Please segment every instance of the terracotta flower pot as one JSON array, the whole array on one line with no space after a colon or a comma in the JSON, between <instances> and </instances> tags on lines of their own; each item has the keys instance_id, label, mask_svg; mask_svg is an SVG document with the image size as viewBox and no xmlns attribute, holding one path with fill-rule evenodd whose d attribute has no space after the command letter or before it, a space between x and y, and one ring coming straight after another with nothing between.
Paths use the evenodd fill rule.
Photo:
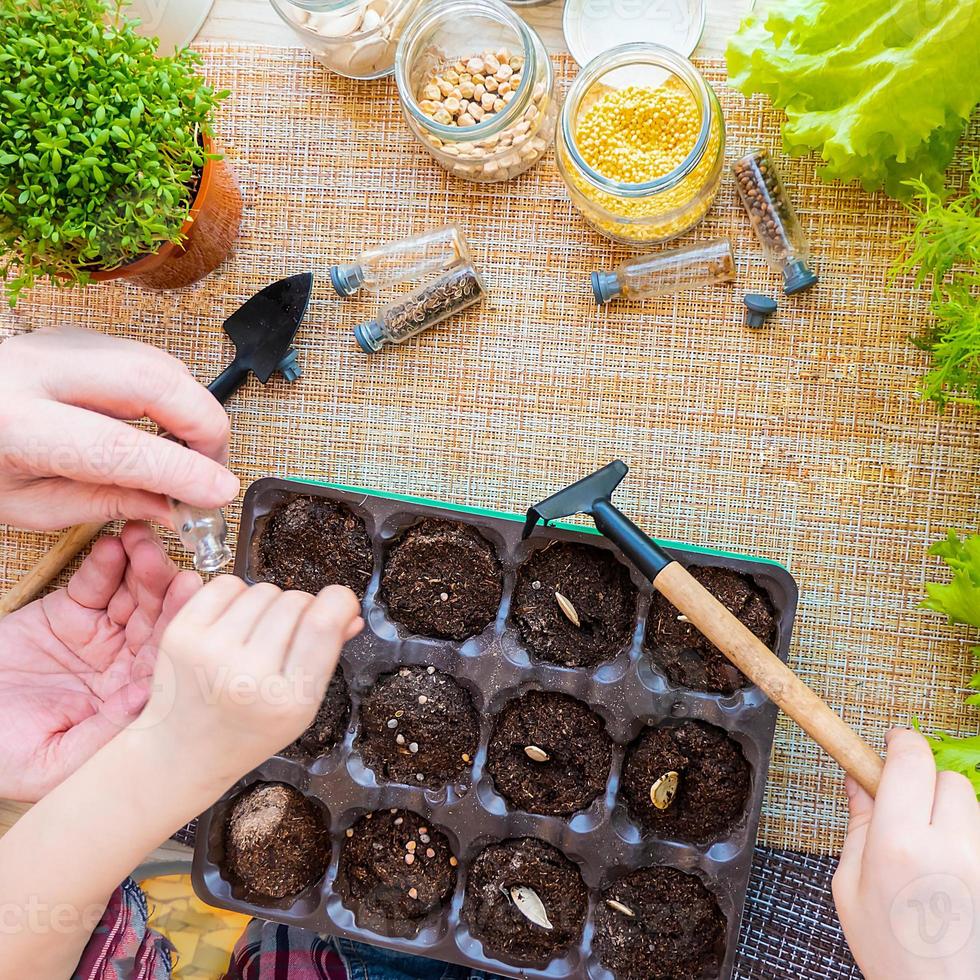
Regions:
<instances>
[{"instance_id":1,"label":"terracotta flower pot","mask_svg":"<svg viewBox=\"0 0 980 980\"><path fill-rule=\"evenodd\" d=\"M98 282L124 278L147 289L166 290L187 286L205 277L224 261L237 237L241 220L243 203L241 194L234 176L226 161L209 159L204 165L198 189L181 230L185 240L179 244L166 243L156 252L114 269L92 272L91 280ZM204 147L207 152L213 152L213 143L205 136Z\"/></svg>"}]
</instances>

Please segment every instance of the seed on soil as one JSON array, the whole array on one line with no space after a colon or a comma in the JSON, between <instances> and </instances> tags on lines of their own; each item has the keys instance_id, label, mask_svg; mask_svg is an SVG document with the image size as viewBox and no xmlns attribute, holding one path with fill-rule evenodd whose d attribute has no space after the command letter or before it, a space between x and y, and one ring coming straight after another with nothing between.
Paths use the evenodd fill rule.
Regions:
<instances>
[{"instance_id":1,"label":"seed on soil","mask_svg":"<svg viewBox=\"0 0 980 980\"><path fill-rule=\"evenodd\" d=\"M509 894L516 908L533 924L550 931L553 927L542 901L534 890L525 886L515 886L510 889Z\"/></svg>"},{"instance_id":2,"label":"seed on soil","mask_svg":"<svg viewBox=\"0 0 980 980\"><path fill-rule=\"evenodd\" d=\"M533 761L541 763L548 762L551 757L547 752L535 745L525 746L524 753Z\"/></svg>"},{"instance_id":3,"label":"seed on soil","mask_svg":"<svg viewBox=\"0 0 980 980\"><path fill-rule=\"evenodd\" d=\"M455 867L454 868L458 866L458 860L456 857L452 856L449 861L451 867Z\"/></svg>"},{"instance_id":4,"label":"seed on soil","mask_svg":"<svg viewBox=\"0 0 980 980\"><path fill-rule=\"evenodd\" d=\"M630 918L635 918L635 913L633 910L619 902L611 899L606 899L606 905L615 911L620 913Z\"/></svg>"},{"instance_id":5,"label":"seed on soil","mask_svg":"<svg viewBox=\"0 0 980 980\"><path fill-rule=\"evenodd\" d=\"M417 773L416 776L416 780L419 782L424 782L425 780L425 775L422 773Z\"/></svg>"},{"instance_id":6,"label":"seed on soil","mask_svg":"<svg viewBox=\"0 0 980 980\"><path fill-rule=\"evenodd\" d=\"M658 810L666 810L674 800L679 784L679 773L672 770L659 777L652 785L650 791L650 800Z\"/></svg>"},{"instance_id":7,"label":"seed on soil","mask_svg":"<svg viewBox=\"0 0 980 980\"><path fill-rule=\"evenodd\" d=\"M432 675L434 675L436 671L435 667L430 665L426 669L427 674Z\"/></svg>"},{"instance_id":8,"label":"seed on soil","mask_svg":"<svg viewBox=\"0 0 980 980\"><path fill-rule=\"evenodd\" d=\"M395 826L399 826L403 824L403 818L399 817L395 819L394 824Z\"/></svg>"},{"instance_id":9,"label":"seed on soil","mask_svg":"<svg viewBox=\"0 0 980 980\"><path fill-rule=\"evenodd\" d=\"M351 838L355 835L353 829L347 829L346 834L347 838Z\"/></svg>"},{"instance_id":10,"label":"seed on soil","mask_svg":"<svg viewBox=\"0 0 980 980\"><path fill-rule=\"evenodd\" d=\"M449 597L449 594L443 591L440 595L440 600L444 602L448 601Z\"/></svg>"},{"instance_id":11,"label":"seed on soil","mask_svg":"<svg viewBox=\"0 0 980 980\"><path fill-rule=\"evenodd\" d=\"M420 831L419 840L424 844L428 844L430 841L429 835L425 833Z\"/></svg>"},{"instance_id":12,"label":"seed on soil","mask_svg":"<svg viewBox=\"0 0 980 980\"><path fill-rule=\"evenodd\" d=\"M536 580L531 583L531 588L536 591L539 591L541 588L541 582Z\"/></svg>"},{"instance_id":13,"label":"seed on soil","mask_svg":"<svg viewBox=\"0 0 980 980\"><path fill-rule=\"evenodd\" d=\"M470 763L471 761L471 756L467 753L463 753L461 757L462 761L465 763Z\"/></svg>"},{"instance_id":14,"label":"seed on soil","mask_svg":"<svg viewBox=\"0 0 980 980\"><path fill-rule=\"evenodd\" d=\"M400 746L405 746L405 736L399 733L396 737L396 743Z\"/></svg>"},{"instance_id":15,"label":"seed on soil","mask_svg":"<svg viewBox=\"0 0 980 980\"><path fill-rule=\"evenodd\" d=\"M419 746L417 742L411 742L408 747L411 754L416 754L419 752Z\"/></svg>"},{"instance_id":16,"label":"seed on soil","mask_svg":"<svg viewBox=\"0 0 980 980\"><path fill-rule=\"evenodd\" d=\"M414 887L409 889L408 894L411 899L418 899L418 890Z\"/></svg>"},{"instance_id":17,"label":"seed on soil","mask_svg":"<svg viewBox=\"0 0 980 980\"><path fill-rule=\"evenodd\" d=\"M400 709L395 711L395 719L399 719L404 716L404 710ZM401 676L408 676L408 674L401 674Z\"/></svg>"},{"instance_id":18,"label":"seed on soil","mask_svg":"<svg viewBox=\"0 0 980 980\"><path fill-rule=\"evenodd\" d=\"M414 852L417 848L418 844L414 841L408 841L406 844L406 850L410 852Z\"/></svg>"},{"instance_id":19,"label":"seed on soil","mask_svg":"<svg viewBox=\"0 0 980 980\"><path fill-rule=\"evenodd\" d=\"M394 729L398 727L398 720L393 718L387 722L387 727L390 729Z\"/></svg>"},{"instance_id":20,"label":"seed on soil","mask_svg":"<svg viewBox=\"0 0 980 980\"><path fill-rule=\"evenodd\" d=\"M427 848L426 853L427 858L431 859L435 857L435 851L431 848Z\"/></svg>"},{"instance_id":21,"label":"seed on soil","mask_svg":"<svg viewBox=\"0 0 980 980\"><path fill-rule=\"evenodd\" d=\"M415 860L415 857L413 853L407 853L405 856L405 863L410 866L414 864Z\"/></svg>"},{"instance_id":22,"label":"seed on soil","mask_svg":"<svg viewBox=\"0 0 980 980\"><path fill-rule=\"evenodd\" d=\"M418 702L420 705L424 705L429 701L428 697L424 695L420 695L418 698Z\"/></svg>"},{"instance_id":23,"label":"seed on soil","mask_svg":"<svg viewBox=\"0 0 980 980\"><path fill-rule=\"evenodd\" d=\"M691 622L687 616L682 614L682 615L677 616L677 622L688 623Z\"/></svg>"},{"instance_id":24,"label":"seed on soil","mask_svg":"<svg viewBox=\"0 0 980 980\"><path fill-rule=\"evenodd\" d=\"M559 607L568 620L577 628L581 626L581 622L577 610L571 601L567 597L556 591L555 598Z\"/></svg>"}]
</instances>

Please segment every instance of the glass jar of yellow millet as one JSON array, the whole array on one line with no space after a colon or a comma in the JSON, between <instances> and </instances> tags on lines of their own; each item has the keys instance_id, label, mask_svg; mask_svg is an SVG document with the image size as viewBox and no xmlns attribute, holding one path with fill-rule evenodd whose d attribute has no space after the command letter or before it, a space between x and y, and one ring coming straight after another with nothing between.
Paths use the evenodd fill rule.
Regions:
<instances>
[{"instance_id":1,"label":"glass jar of yellow millet","mask_svg":"<svg viewBox=\"0 0 980 980\"><path fill-rule=\"evenodd\" d=\"M630 245L663 242L686 232L703 218L717 193L722 176L725 136L724 121L716 95L697 69L685 58L667 48L652 44L641 43L618 46L598 56L576 78L557 124L557 161L572 200L590 224L607 237Z\"/></svg>"}]
</instances>

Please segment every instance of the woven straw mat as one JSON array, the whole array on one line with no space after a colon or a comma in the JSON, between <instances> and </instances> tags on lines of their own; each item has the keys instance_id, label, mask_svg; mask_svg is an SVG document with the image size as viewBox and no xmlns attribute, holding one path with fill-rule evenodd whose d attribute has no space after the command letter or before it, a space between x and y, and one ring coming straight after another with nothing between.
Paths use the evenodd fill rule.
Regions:
<instances>
[{"instance_id":1,"label":"woven straw mat","mask_svg":"<svg viewBox=\"0 0 980 980\"><path fill-rule=\"evenodd\" d=\"M220 324L244 300L275 278L310 268L319 274L314 298L298 340L305 377L291 388L278 377L264 391L254 382L233 400L233 466L246 483L266 475L309 477L516 512L617 456L633 466L617 502L655 536L770 557L790 566L803 592L791 658L796 669L877 746L889 726L919 718L932 727L975 732L977 715L962 706L969 659L966 640L935 614L918 608L924 581L943 574L925 550L951 527L976 528L980 488L977 478L977 418L954 410L942 416L914 396L926 359L908 341L928 320L925 295L907 278L886 289L887 272L910 225L902 209L887 198L819 182L810 160L781 161L822 276L816 290L784 299L749 229L728 175L708 218L679 244L730 235L737 255L737 285L598 310L590 295L588 272L615 265L630 253L594 234L572 207L550 155L533 171L506 185L476 186L448 177L405 130L393 82L355 83L329 74L299 50L203 45L206 74L233 93L222 109L219 132L247 200L240 242L232 258L204 282L181 292L155 295L118 282L70 292L39 287L12 312L0 312L0 336L59 322L81 324L166 347L208 382L232 354ZM450 222L461 222L490 284L490 301L442 328L367 359L356 347L350 329L376 312L377 297L342 302L332 295L325 269L373 244ZM793 724L780 720L761 836L763 843L817 853L838 847L847 819L839 771ZM726 88L723 64L702 64L722 100L730 155L755 144L778 148L779 114ZM32 565L52 538L9 532L0 562L0 577L9 584ZM744 328L740 295L748 290L780 295L780 311L763 331ZM574 66L564 58L558 72L566 88Z\"/></svg>"}]
</instances>

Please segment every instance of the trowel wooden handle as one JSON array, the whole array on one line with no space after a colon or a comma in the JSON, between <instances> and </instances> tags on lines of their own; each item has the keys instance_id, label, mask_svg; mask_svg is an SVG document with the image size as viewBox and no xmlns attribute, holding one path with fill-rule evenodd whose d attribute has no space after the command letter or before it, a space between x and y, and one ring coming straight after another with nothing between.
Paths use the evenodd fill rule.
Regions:
<instances>
[{"instance_id":1,"label":"trowel wooden handle","mask_svg":"<svg viewBox=\"0 0 980 980\"><path fill-rule=\"evenodd\" d=\"M667 598L760 689L819 744L872 796L876 795L884 763L879 755L834 711L720 602L676 562L671 562L654 578L654 586Z\"/></svg>"},{"instance_id":2,"label":"trowel wooden handle","mask_svg":"<svg viewBox=\"0 0 980 980\"><path fill-rule=\"evenodd\" d=\"M32 599L44 588L51 583L72 560L99 535L106 525L102 523L90 523L76 526L66 531L33 568L22 577L7 594L0 598L0 618L18 609Z\"/></svg>"}]
</instances>

